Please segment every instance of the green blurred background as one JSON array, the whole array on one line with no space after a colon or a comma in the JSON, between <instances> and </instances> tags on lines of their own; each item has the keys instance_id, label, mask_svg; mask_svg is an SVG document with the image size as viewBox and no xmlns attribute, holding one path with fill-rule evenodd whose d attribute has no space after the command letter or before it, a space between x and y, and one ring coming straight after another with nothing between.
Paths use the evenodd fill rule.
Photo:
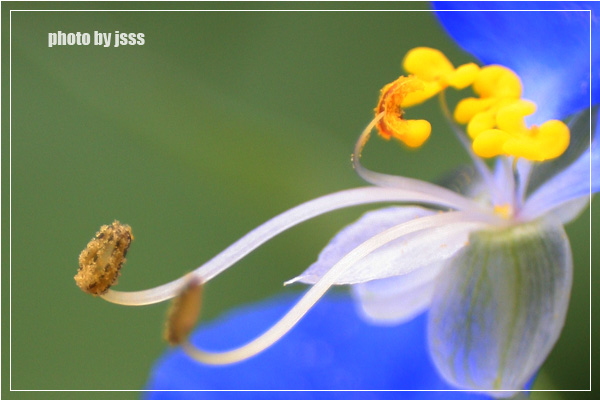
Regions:
<instances>
[{"instance_id":1,"label":"green blurred background","mask_svg":"<svg viewBox=\"0 0 600 400\"><path fill-rule=\"evenodd\" d=\"M350 166L350 152L360 131L370 121L380 87L399 76L402 57L411 47L428 46L442 49L455 64L471 60L445 34L429 12L13 12L11 16L12 44L12 186L11 269L8 262L8 130L3 119L3 256L2 260L3 392L8 390L9 293L11 303L12 389L143 389L154 361L167 349L161 338L166 303L140 308L119 307L82 293L73 282L79 253L100 226L116 219L132 225L135 239L117 289L134 290L153 287L189 272L266 219L306 200L338 190L363 185ZM202 320L207 321L236 306L299 288L282 288L282 282L297 275L314 260L320 250L335 232L368 209L364 207L336 212L308 222L273 240L207 285ZM590 337L589 222L588 213L567 227L575 259L575 279L569 315L562 337L542 370L536 388L587 389L589 384ZM435 100L409 111L413 116L429 118L434 128L431 140L418 152L376 139L369 144L363 162L374 169L431 180L469 161L446 127ZM93 46L47 47L48 32L144 32L146 45L109 48ZM9 8L150 8L175 7L162 4L3 4L3 80L8 72L7 52ZM577 398L577 393L536 393L533 398ZM82 393L44 393L44 398L80 398ZM139 393L104 393L109 398L139 398ZM592 235L598 238L598 208L592 212ZM40 397L39 393L11 393L18 398ZM352 3L351 8L393 6ZM427 8L428 4L410 3L394 6ZM309 7L340 8L340 4L322 4ZM598 247L593 249L592 259L600 259ZM201 8L218 8L224 5L206 4ZM178 7L193 8L199 5L187 3ZM88 392L85 397L102 397Z\"/></svg>"}]
</instances>

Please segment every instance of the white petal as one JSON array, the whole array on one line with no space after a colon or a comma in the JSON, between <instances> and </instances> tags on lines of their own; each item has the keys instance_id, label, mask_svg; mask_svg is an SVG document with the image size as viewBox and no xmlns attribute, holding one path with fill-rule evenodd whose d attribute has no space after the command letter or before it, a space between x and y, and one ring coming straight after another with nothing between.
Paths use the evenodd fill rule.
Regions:
<instances>
[{"instance_id":1,"label":"white petal","mask_svg":"<svg viewBox=\"0 0 600 400\"><path fill-rule=\"evenodd\" d=\"M405 275L371 281L352 286L352 293L357 300L363 317L373 323L384 325L395 325L408 321L417 316L427 309L431 302L435 285L435 281L445 262L439 262L421 268Z\"/></svg>"},{"instance_id":2,"label":"white petal","mask_svg":"<svg viewBox=\"0 0 600 400\"><path fill-rule=\"evenodd\" d=\"M481 224L472 223L460 223L432 228L409 234L386 244L364 258L350 268L334 284L353 284L405 274L420 268L448 258L466 244L469 232ZM393 207L367 213L356 222L340 231L325 248L320 254L317 262L312 265L301 275L286 283L300 282L312 284L316 283L332 266L353 249L368 239L389 228L403 223L409 220L433 214L432 211L416 207Z\"/></svg>"},{"instance_id":3,"label":"white petal","mask_svg":"<svg viewBox=\"0 0 600 400\"><path fill-rule=\"evenodd\" d=\"M565 321L572 281L572 261L570 247L562 225L544 220L501 230L483 231L472 234L470 245L457 254L439 276L429 314L428 337L433 360L444 378L458 387L479 390L521 390L545 360L559 336ZM497 397L510 396L511 392L492 392Z\"/></svg>"}]
</instances>

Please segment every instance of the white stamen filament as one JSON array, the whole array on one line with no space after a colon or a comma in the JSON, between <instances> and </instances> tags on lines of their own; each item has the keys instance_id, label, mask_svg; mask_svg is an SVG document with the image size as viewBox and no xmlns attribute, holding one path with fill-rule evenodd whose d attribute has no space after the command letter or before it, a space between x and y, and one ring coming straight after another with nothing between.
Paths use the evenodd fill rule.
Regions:
<instances>
[{"instance_id":1,"label":"white stamen filament","mask_svg":"<svg viewBox=\"0 0 600 400\"><path fill-rule=\"evenodd\" d=\"M256 355L271 346L290 330L312 307L341 276L353 265L369 254L386 244L407 234L425 229L451 224L457 225L464 224L472 225L474 229L483 225L498 222L493 216L486 216L481 214L468 212L449 212L426 217L409 221L391 228L367 240L346 255L327 272L322 277L317 283L313 285L283 317L263 334L250 342L238 348L229 351L219 352L209 352L196 348L193 344L184 342L182 346L189 356L202 363L218 365L235 363Z\"/></svg>"},{"instance_id":2,"label":"white stamen filament","mask_svg":"<svg viewBox=\"0 0 600 400\"><path fill-rule=\"evenodd\" d=\"M519 179L518 184L516 188L516 194L518 202L518 208L522 207L525 201L525 196L526 196L530 179L533 165L529 160L525 159L520 159L517 163L516 170L518 174Z\"/></svg>"},{"instance_id":3,"label":"white stamen filament","mask_svg":"<svg viewBox=\"0 0 600 400\"><path fill-rule=\"evenodd\" d=\"M353 166L359 176L368 182L378 186L408 189L431 194L440 198L463 203L465 197L449 189L427 182L402 176L390 175L372 171L364 167L360 162L363 149L370 137L371 131L384 115L380 112L363 131L356 142L352 158ZM481 208L481 206L476 207Z\"/></svg>"},{"instance_id":4,"label":"white stamen filament","mask_svg":"<svg viewBox=\"0 0 600 400\"><path fill-rule=\"evenodd\" d=\"M488 188L495 204L498 198L502 196L495 183L492 174L488 167L483 160L474 153L471 143L467 136L454 120L449 110L445 95L445 91L441 91L439 95L440 106L447 121L451 127L455 135L466 151L469 155L476 169L482 178L485 184Z\"/></svg>"},{"instance_id":5,"label":"white stamen filament","mask_svg":"<svg viewBox=\"0 0 600 400\"><path fill-rule=\"evenodd\" d=\"M515 191L518 181L519 177L515 167L514 166L515 161L514 161L513 157L509 157L501 155L501 162L504 163L504 170L508 172L506 175L506 187L502 189L504 189L504 203L507 203L511 206L512 210L516 212L519 205L518 195Z\"/></svg>"},{"instance_id":6,"label":"white stamen filament","mask_svg":"<svg viewBox=\"0 0 600 400\"><path fill-rule=\"evenodd\" d=\"M334 193L306 202L287 211L259 226L231 245L225 250L191 273L197 276L205 283L278 234L304 221L331 211L348 207L372 203L389 202L402 202L421 203L461 210L470 210L484 214L486 211L474 201L443 188L444 192L432 189L429 194L421 186L419 191L413 190L409 186L405 189L374 187L357 188ZM123 305L140 306L161 302L177 296L189 279L188 275L154 288L135 292L121 292L110 289L100 297L110 302Z\"/></svg>"}]
</instances>

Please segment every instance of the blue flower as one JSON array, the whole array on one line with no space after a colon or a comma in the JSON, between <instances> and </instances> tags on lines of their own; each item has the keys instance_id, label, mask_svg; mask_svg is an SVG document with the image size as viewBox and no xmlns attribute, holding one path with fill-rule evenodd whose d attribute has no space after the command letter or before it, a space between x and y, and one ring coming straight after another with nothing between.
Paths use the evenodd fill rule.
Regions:
<instances>
[{"instance_id":1,"label":"blue flower","mask_svg":"<svg viewBox=\"0 0 600 400\"><path fill-rule=\"evenodd\" d=\"M597 78L590 88L590 49L589 32L597 36L598 23L584 11L536 12L436 11L442 23L458 43L484 63L502 64L483 68L470 63L456 68L436 49L418 48L408 54L403 65L412 76L402 77L383 88L375 117L357 141L353 159L356 172L373 186L337 192L299 205L258 227L192 273L155 289L130 293L109 290L102 298L119 304L138 305L154 303L179 296L172 323L187 333L189 315L187 301L190 288L197 288L282 231L308 219L333 210L361 204L387 202L419 203L425 207L397 206L371 211L338 233L305 272L288 283L299 282L313 285L283 318L256 339L231 351L219 351L255 335L291 305L289 299L280 299L243 310L197 332L181 343L186 355L208 364L229 364L257 356L233 366L215 368L195 364L179 350L169 353L155 368L150 389L433 389L460 388L505 398L524 388L552 350L564 324L572 282L572 252L562 225L574 219L588 205L590 193L600 189L598 143L589 136L595 129L596 112L589 109L590 95L597 102ZM403 108L437 95L456 135L473 159L474 168L445 187L417 180L370 171L360 164L360 156L375 127L384 139L395 138L414 148L428 139L431 127L427 121L407 119ZM377 326L358 320L347 299L320 299L332 285L350 285L361 317ZM479 97L465 99L451 116L443 92L449 87L460 89L470 86ZM481 158L496 157L496 167L491 171ZM435 6L445 9L475 6L443 3ZM197 349L196 344L219 350L213 353ZM538 111L526 126L523 118L534 113L537 104ZM539 6L510 4L510 8ZM458 397L483 395L453 393ZM491 9L507 5L484 4ZM586 8L580 2L568 8ZM569 126L555 119L568 118ZM460 124L467 124L467 136Z\"/></svg>"}]
</instances>

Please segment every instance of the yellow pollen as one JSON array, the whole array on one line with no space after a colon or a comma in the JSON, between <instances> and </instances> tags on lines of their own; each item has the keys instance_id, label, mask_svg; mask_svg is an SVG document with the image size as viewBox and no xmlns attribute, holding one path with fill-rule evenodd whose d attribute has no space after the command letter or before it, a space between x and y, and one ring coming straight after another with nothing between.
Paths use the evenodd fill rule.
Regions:
<instances>
[{"instance_id":1,"label":"yellow pollen","mask_svg":"<svg viewBox=\"0 0 600 400\"><path fill-rule=\"evenodd\" d=\"M508 204L498 205L494 206L494 212L500 216L505 219L507 219L511 217L513 211L511 205L507 203Z\"/></svg>"},{"instance_id":2,"label":"yellow pollen","mask_svg":"<svg viewBox=\"0 0 600 400\"><path fill-rule=\"evenodd\" d=\"M429 122L425 120L407 120L402 117L404 113L402 109L405 97L411 93L424 90L424 86L423 82L414 76L406 77L402 76L395 81L384 86L381 91L381 95L375 111L376 116L383 112L383 117L376 125L380 136L388 140L393 137L403 142L410 147L420 147L428 138L431 132L431 126Z\"/></svg>"},{"instance_id":3,"label":"yellow pollen","mask_svg":"<svg viewBox=\"0 0 600 400\"><path fill-rule=\"evenodd\" d=\"M130 227L115 220L111 225L103 225L79 256L79 268L77 273L74 278L80 289L93 295L100 295L106 292L112 285L116 284L122 267L126 260L125 258L133 237Z\"/></svg>"}]
</instances>

